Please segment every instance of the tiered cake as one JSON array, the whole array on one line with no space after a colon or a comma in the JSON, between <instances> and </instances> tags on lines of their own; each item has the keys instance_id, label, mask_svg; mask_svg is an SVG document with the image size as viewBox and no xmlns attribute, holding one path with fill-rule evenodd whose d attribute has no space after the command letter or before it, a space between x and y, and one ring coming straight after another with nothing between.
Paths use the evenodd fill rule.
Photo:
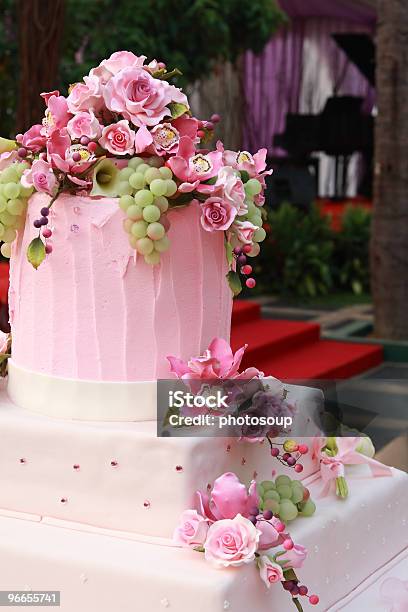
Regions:
<instances>
[{"instance_id":1,"label":"tiered cake","mask_svg":"<svg viewBox=\"0 0 408 612\"><path fill-rule=\"evenodd\" d=\"M48 110L43 126L18 138L18 154L11 145L0 161L0 195L7 203L8 216L1 217L5 254L11 254L10 313L13 346L0 404L0 591L60 591L63 612L206 611L256 612L283 611L319 603L318 609L360 611L367 600L372 611L396 610L384 579L406 580L408 477L397 470L387 472L372 460L352 451L350 463L369 463L348 468L348 499L336 500L327 475L333 465L343 475L339 441L337 461L321 453L325 441L314 444L313 438L291 441L285 454L275 451L286 441L265 436L257 441L215 437L156 437L156 379L173 377L167 357L171 355L197 369L204 363L217 374L220 362L205 350L216 337L223 348L230 332L231 292L239 282L239 273L253 286L247 255L256 254L263 223L255 209L262 204L256 182L263 183L263 167L246 152L231 156L219 147L213 154L204 149L189 158L183 130L196 146L214 127L203 122L187 126L180 123L188 109L180 91L162 81L154 102L139 91L163 77L165 68L122 51L104 62L67 98L45 93ZM286 402L296 405L307 436L315 436L313 413L318 390L287 386ZM318 508L307 516L285 518L272 490L287 500L296 488L306 495L297 502L300 516L310 493ZM289 490L271 483L271 477L295 475L303 484ZM229 530L210 550L210 535L217 528L237 528L237 515L240 530L231 543ZM277 536L270 548L281 551L272 559L259 543L273 532ZM125 110L117 108L125 77L131 90ZM148 98L158 117L142 122L142 108ZM130 159L128 166L106 165L105 155ZM114 124L102 126L102 96ZM199 526L178 521L188 507ZM65 138L70 141L70 152L56 151ZM110 131L122 122L123 131L109 139ZM290 538L281 520L290 521ZM160 100L171 110L157 111ZM154 141L156 126L165 131ZM116 98L109 83L116 79ZM292 563L278 564L287 554ZM307 582L309 601L302 590Z\"/></svg>"}]
</instances>

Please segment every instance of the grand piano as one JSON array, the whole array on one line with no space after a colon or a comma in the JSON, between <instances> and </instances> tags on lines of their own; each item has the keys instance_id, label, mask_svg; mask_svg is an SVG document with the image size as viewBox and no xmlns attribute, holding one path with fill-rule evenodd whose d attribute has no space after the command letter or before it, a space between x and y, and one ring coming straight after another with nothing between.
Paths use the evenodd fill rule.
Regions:
<instances>
[{"instance_id":1,"label":"grand piano","mask_svg":"<svg viewBox=\"0 0 408 612\"><path fill-rule=\"evenodd\" d=\"M287 151L287 157L282 159L276 158L271 160L275 171L270 180L268 198L273 206L286 198L299 206L305 206L317 196L318 173L318 161L311 155L321 151L335 159L335 198L342 199L346 196L347 168L351 155L357 152L362 153L363 163L363 170L358 189L360 194L369 196L372 182L372 165L374 141L374 120L372 115L365 112L363 108L364 100L360 97L347 95L341 96L334 95L327 100L322 112L316 115L287 113L284 133L274 135L273 145ZM359 34L336 34L332 37L374 86L375 75L374 64L375 50L374 45L369 35ZM310 170L314 166L314 173Z\"/></svg>"}]
</instances>

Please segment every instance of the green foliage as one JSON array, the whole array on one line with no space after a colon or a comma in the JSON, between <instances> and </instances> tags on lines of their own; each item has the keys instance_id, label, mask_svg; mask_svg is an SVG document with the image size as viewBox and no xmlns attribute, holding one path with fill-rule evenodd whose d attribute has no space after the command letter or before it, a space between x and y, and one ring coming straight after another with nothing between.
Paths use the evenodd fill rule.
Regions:
<instances>
[{"instance_id":1,"label":"green foliage","mask_svg":"<svg viewBox=\"0 0 408 612\"><path fill-rule=\"evenodd\" d=\"M66 0L64 32L59 74L61 82L54 84L64 93L69 84L78 81L103 59L118 50L130 50L139 55L145 54L149 60L156 59L166 62L168 69L179 68L184 75L175 79L180 86L184 86L209 73L219 60L235 61L242 52L250 49L257 53L261 51L279 25L284 21L285 17L274 0L163 0ZM14 0L0 0L0 133L4 136L13 135L17 102L18 66L18 40L17 11L18 3Z\"/></svg>"},{"instance_id":2,"label":"green foliage","mask_svg":"<svg viewBox=\"0 0 408 612\"><path fill-rule=\"evenodd\" d=\"M263 244L259 258L255 262L255 275L257 279L257 292L262 293L280 294L287 297L312 298L338 291L351 291L358 295L369 289L369 265L370 213L361 207L348 207L343 215L341 231L337 232L331 229L329 218L321 213L316 205L307 212L302 211L286 202L278 209L268 213L268 223L270 227L267 238Z\"/></svg>"},{"instance_id":3,"label":"green foliage","mask_svg":"<svg viewBox=\"0 0 408 612\"><path fill-rule=\"evenodd\" d=\"M345 211L342 220L342 227L337 236L334 254L334 265L336 281L336 285L343 289L349 290L358 295L369 290L369 279L370 275L369 266L369 245L370 235L371 213L362 207L356 207L348 206Z\"/></svg>"},{"instance_id":4,"label":"green foliage","mask_svg":"<svg viewBox=\"0 0 408 612\"><path fill-rule=\"evenodd\" d=\"M270 212L268 220L271 228L270 234L262 254L262 266L267 277L262 284L268 284L272 292L303 297L327 294L332 286L332 277L330 265L333 249L333 239L328 220L321 215L317 207L312 207L307 214L286 202L278 209Z\"/></svg>"},{"instance_id":5,"label":"green foliage","mask_svg":"<svg viewBox=\"0 0 408 612\"><path fill-rule=\"evenodd\" d=\"M140 0L136 3L132 0L122 0L118 2L107 0L67 0L67 6L65 40L61 70L62 83L78 81L95 65L116 50L124 49L166 62L169 69L177 66L184 75L176 79L178 84L185 85L209 73L216 62L224 59L235 61L242 52L248 49L260 52L284 17L273 0L258 0L250 2L243 0Z\"/></svg>"},{"instance_id":6,"label":"green foliage","mask_svg":"<svg viewBox=\"0 0 408 612\"><path fill-rule=\"evenodd\" d=\"M17 105L16 94L16 90L18 73L16 7L16 0L0 0L0 13L1 17L0 22L0 133L2 136L9 137L14 135L15 114Z\"/></svg>"}]
</instances>

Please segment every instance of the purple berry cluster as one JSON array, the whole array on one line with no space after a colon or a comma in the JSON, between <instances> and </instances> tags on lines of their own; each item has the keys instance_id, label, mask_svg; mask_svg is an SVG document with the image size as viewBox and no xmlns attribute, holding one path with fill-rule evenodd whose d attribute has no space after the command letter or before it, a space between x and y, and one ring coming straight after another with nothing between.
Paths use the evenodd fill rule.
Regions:
<instances>
[{"instance_id":1,"label":"purple berry cluster","mask_svg":"<svg viewBox=\"0 0 408 612\"><path fill-rule=\"evenodd\" d=\"M40 212L41 216L40 218L34 220L33 224L36 229L42 229L42 234L46 240L52 237L52 230L48 227L49 221L50 207L43 207ZM45 246L45 250L47 254L52 253L52 247L50 243L46 242Z\"/></svg>"}]
</instances>

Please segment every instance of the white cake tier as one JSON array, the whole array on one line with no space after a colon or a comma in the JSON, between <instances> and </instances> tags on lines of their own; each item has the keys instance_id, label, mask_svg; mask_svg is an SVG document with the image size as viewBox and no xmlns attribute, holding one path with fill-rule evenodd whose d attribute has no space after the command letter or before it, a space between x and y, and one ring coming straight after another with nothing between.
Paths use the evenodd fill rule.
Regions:
<instances>
[{"instance_id":1,"label":"white cake tier","mask_svg":"<svg viewBox=\"0 0 408 612\"><path fill-rule=\"evenodd\" d=\"M121 423L70 421L46 417L17 408L2 390L0 397L0 508L83 523L101 527L157 536L170 537L182 511L191 505L196 489L204 489L224 472L235 471L248 484L256 471L258 480L271 479L274 470L284 474L285 468L272 457L267 443L244 443L234 439L206 437L184 438L157 438L155 421ZM288 399L297 403L310 436L317 434L315 425L308 415L316 408L314 398L322 396L316 390L299 387L289 388ZM317 467L309 452L303 459L305 477L316 471ZM293 478L297 476L292 468L285 471Z\"/></svg>"},{"instance_id":2,"label":"white cake tier","mask_svg":"<svg viewBox=\"0 0 408 612\"><path fill-rule=\"evenodd\" d=\"M133 612L137 611L214 612L287 612L295 609L280 585L272 585L268 591L261 581L254 565L225 570L214 570L198 552L139 541L124 533L105 532L83 526L33 517L14 517L3 512L0 522L0 590L61 590L61 612ZM402 567L408 539L408 476L395 470L392 477L375 479L363 476L360 468L349 480L350 498L342 502L331 497L322 499L315 517L296 520L290 528L294 539L308 548L309 554L303 568L297 570L300 580L309 586L311 592L319 593L321 603L316 610L359 612L364 609L384 612L387 608L360 607L359 598L353 602L353 594L360 596L359 586L374 572L383 573ZM311 487L314 495L320 490L322 482L318 481ZM306 610L313 609L304 601Z\"/></svg>"}]
</instances>

